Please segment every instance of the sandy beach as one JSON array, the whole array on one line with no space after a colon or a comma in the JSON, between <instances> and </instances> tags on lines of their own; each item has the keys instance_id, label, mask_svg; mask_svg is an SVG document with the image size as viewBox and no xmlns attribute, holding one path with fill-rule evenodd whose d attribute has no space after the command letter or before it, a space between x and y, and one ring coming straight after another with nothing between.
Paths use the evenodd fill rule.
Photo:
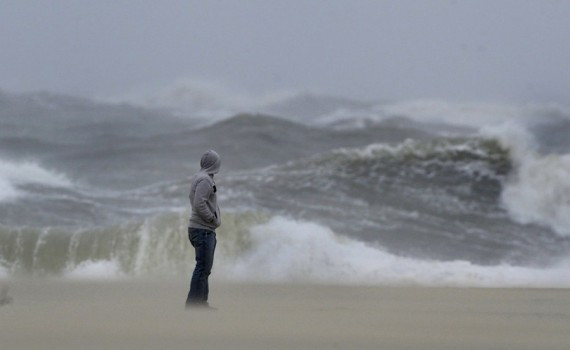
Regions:
<instances>
[{"instance_id":1,"label":"sandy beach","mask_svg":"<svg viewBox=\"0 0 570 350\"><path fill-rule=\"evenodd\" d=\"M394 349L570 349L570 333L568 329L570 318L570 289L496 289L293 285L238 284L213 282L210 300L216 311L185 310L183 306L186 290L186 281L158 280L82 281L39 279L14 279L0 281L1 286L8 289L13 302L0 307L0 337L3 349Z\"/></svg>"}]
</instances>

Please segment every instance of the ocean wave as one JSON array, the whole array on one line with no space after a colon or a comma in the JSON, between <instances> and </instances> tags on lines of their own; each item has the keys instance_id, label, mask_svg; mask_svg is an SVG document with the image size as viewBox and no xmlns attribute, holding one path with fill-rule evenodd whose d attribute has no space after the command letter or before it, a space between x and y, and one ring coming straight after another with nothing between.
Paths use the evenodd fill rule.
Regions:
<instances>
[{"instance_id":1,"label":"ocean wave","mask_svg":"<svg viewBox=\"0 0 570 350\"><path fill-rule=\"evenodd\" d=\"M138 91L110 100L130 103L134 105L150 108L166 108L178 114L200 118L210 123L219 121L240 113L262 113L286 118L307 124L323 126L338 125L359 129L367 127L372 123L379 123L394 117L405 117L421 123L437 123L478 128L485 126L500 124L509 121L531 119L538 115L553 114L570 115L567 106L556 104L525 104L453 101L432 99L417 99L393 101L385 101L377 100L365 101L328 95L317 92L284 90L258 93L246 92L242 89L230 87L222 82L182 79L152 91Z\"/></svg>"},{"instance_id":2,"label":"ocean wave","mask_svg":"<svg viewBox=\"0 0 570 350\"><path fill-rule=\"evenodd\" d=\"M439 138L434 140L422 141L409 139L401 143L393 145L382 143L371 144L365 147L333 149L327 152L254 171L239 173L231 177L231 181L238 181L237 186L249 181L254 182L256 186L268 185L279 188L284 187L279 192L286 193L300 186L306 190L312 188L316 190L334 188L338 191L348 191L358 197L358 188L362 187L368 193L372 192L381 194L387 182L391 184L402 184L411 189L420 185L424 188L428 183L443 190L445 185L451 191L454 185L471 185L481 182L501 187L504 180L510 173L512 166L510 151L497 140L486 138ZM329 195L334 196L335 191Z\"/></svg>"},{"instance_id":3,"label":"ocean wave","mask_svg":"<svg viewBox=\"0 0 570 350\"><path fill-rule=\"evenodd\" d=\"M438 261L395 255L376 244L369 244L344 236L340 236L321 224L277 216L273 217L252 213L232 214L225 215L223 225L218 232L218 243L213 274L214 279L232 281L250 281L280 283L292 282L373 285L406 285L488 287L569 287L570 283L567 272L568 264L562 263L540 268L503 264L484 266L464 261ZM187 239L186 214L170 214L153 218L109 232L39 232L33 240L34 233L26 232L13 242L11 254L4 253L4 268L12 274L57 275L69 278L97 279L154 276L189 276L194 264L193 250ZM2 249L6 250L6 242L2 242Z\"/></svg>"},{"instance_id":4,"label":"ocean wave","mask_svg":"<svg viewBox=\"0 0 570 350\"><path fill-rule=\"evenodd\" d=\"M263 102L304 117L291 120L246 113L201 128L191 118L174 118L171 112L51 96L8 96L8 109L0 110L2 157L20 161L0 161L0 191L0 210L8 239L17 238L28 253L18 258L21 264L5 263L22 271L71 271L83 262L112 261L129 274L144 274L150 260L134 253L97 255L91 252L119 252L124 244L139 252L150 252L139 245L161 246L155 239L156 217L140 221L150 215L179 211L187 205L188 175L197 170L199 157L206 147L218 149L223 158L223 171L217 178L222 206L232 212L251 210L323 224L335 232L386 248L392 254L445 261L464 260L474 264L509 263L513 265L549 263L568 252L568 193L564 179L568 171L568 144L564 139L570 124L567 111L555 106L501 106L444 102L414 103L409 101L363 104L348 100L305 95ZM349 122L367 119L362 128L337 128L328 116L348 118ZM56 241L78 242L78 249L60 251ZM472 126L456 133L442 125L451 124ZM73 259L53 258L44 247L56 250L64 257L74 255ZM162 231L183 232L184 222L179 228L164 226ZM30 227L27 234L14 234L22 227ZM105 247L112 241L116 248L82 248ZM158 260L156 266L167 266Z\"/></svg>"},{"instance_id":5,"label":"ocean wave","mask_svg":"<svg viewBox=\"0 0 570 350\"><path fill-rule=\"evenodd\" d=\"M379 247L336 235L333 231L324 226L308 222L300 222L275 216L269 222L252 227L249 238L251 242L247 251L235 260L222 262L222 275L233 280L250 280L266 282L287 282L294 281L312 283L409 285L446 286L509 287L527 287L534 286L565 287L570 286L566 265L547 268L534 268L506 265L486 266L476 265L466 261L448 261L424 260L394 255Z\"/></svg>"},{"instance_id":6,"label":"ocean wave","mask_svg":"<svg viewBox=\"0 0 570 350\"><path fill-rule=\"evenodd\" d=\"M323 158L328 159L335 158L335 162L349 162L351 167L358 167L360 162L370 161L381 162L391 160L394 165L412 164L414 172L423 176L440 178L442 184L448 179L443 173L445 168L452 168L460 173L470 176L474 182L481 178L496 180L501 192L500 201L507 210L513 220L523 224L537 224L548 227L561 236L566 237L570 236L570 184L567 180L570 176L570 153L557 154L541 153L535 139L525 127L517 123L506 123L493 128L486 128L481 132L482 138L477 137L465 139L442 138L426 142L421 142L410 140L395 146L380 144L375 144L364 148L335 150ZM368 162L371 176L381 176L387 173L383 168L379 171L374 170L375 165ZM321 161L317 166L323 166Z\"/></svg>"},{"instance_id":7,"label":"ocean wave","mask_svg":"<svg viewBox=\"0 0 570 350\"><path fill-rule=\"evenodd\" d=\"M464 260L479 264L508 262L512 264L547 263L567 252L569 242L550 223L553 217L545 217L543 223L533 218L525 222L515 217L515 207L506 205L505 189L514 186L525 186L515 180L520 173L519 161L526 153L505 144L498 138L486 137L442 138L426 141L410 140L396 145L374 144L360 148L342 148L278 165L231 175L222 185L229 190L222 192L225 206L233 207L263 208L267 211L323 223L335 231L370 242L379 243L393 253L439 260ZM513 205L523 205L528 198L512 198ZM554 199L538 191L539 185L535 193L549 203Z\"/></svg>"},{"instance_id":8,"label":"ocean wave","mask_svg":"<svg viewBox=\"0 0 570 350\"><path fill-rule=\"evenodd\" d=\"M10 200L15 198L23 193L18 187L28 184L38 184L51 187L62 187L66 188L72 186L72 182L63 174L43 168L35 162L13 162L4 160L0 160L0 202Z\"/></svg>"}]
</instances>

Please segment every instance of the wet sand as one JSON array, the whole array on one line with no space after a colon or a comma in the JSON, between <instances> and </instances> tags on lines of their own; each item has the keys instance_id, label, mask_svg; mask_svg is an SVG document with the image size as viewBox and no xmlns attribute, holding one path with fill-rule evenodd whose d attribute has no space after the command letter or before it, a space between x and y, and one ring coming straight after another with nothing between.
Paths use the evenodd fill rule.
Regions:
<instances>
[{"instance_id":1,"label":"wet sand","mask_svg":"<svg viewBox=\"0 0 570 350\"><path fill-rule=\"evenodd\" d=\"M0 337L1 349L306 349L517 349L570 349L570 289L485 289L463 288L373 287L350 286L237 284L213 282L210 299L217 311L184 310L187 281L156 280L112 281L0 280L0 287L8 285L12 303L0 306Z\"/></svg>"}]
</instances>

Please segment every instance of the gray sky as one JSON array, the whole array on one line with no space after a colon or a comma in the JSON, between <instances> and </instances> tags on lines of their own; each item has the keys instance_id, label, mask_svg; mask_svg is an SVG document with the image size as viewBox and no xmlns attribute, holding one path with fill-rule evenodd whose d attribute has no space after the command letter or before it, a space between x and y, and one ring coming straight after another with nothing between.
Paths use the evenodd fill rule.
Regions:
<instances>
[{"instance_id":1,"label":"gray sky","mask_svg":"<svg viewBox=\"0 0 570 350\"><path fill-rule=\"evenodd\" d=\"M302 1L156 1L80 0L28 1L0 0L0 89L11 91L46 90L86 96L111 96L169 85L180 79L212 81L251 93L285 90L312 91L363 99L445 98L462 100L555 102L569 104L570 97L570 1L539 0L533 1L516 0L470 1L435 0L425 1L306 0Z\"/></svg>"}]
</instances>

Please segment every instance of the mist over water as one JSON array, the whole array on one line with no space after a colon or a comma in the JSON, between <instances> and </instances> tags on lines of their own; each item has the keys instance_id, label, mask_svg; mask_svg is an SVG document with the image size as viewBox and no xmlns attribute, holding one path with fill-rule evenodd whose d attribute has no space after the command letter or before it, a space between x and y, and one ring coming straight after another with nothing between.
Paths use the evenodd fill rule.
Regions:
<instances>
[{"instance_id":1,"label":"mist over water","mask_svg":"<svg viewBox=\"0 0 570 350\"><path fill-rule=\"evenodd\" d=\"M189 177L197 170L200 157L206 149L216 149L222 157L222 170L216 177L223 214L214 276L225 279L281 282L296 281L336 283L411 284L483 286L569 286L570 221L570 174L569 111L564 106L467 103L436 100L366 101L291 92L257 96L233 95L210 86L203 88L177 86L153 96L132 97L106 102L45 93L22 94L0 93L0 275L63 275L71 278L114 277L187 274L192 267L193 253L187 239Z\"/></svg>"}]
</instances>

